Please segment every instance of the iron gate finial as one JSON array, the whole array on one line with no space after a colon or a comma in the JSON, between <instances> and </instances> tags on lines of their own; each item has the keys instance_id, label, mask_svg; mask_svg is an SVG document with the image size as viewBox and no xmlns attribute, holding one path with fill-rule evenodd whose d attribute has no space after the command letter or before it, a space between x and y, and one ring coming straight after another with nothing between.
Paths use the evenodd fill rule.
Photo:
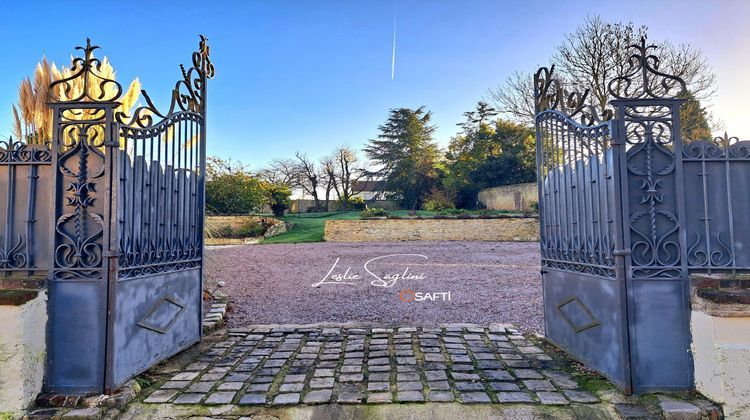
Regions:
<instances>
[{"instance_id":1,"label":"iron gate finial","mask_svg":"<svg viewBox=\"0 0 750 420\"><path fill-rule=\"evenodd\" d=\"M574 90L569 90L565 88L563 81L554 75L555 66L554 64L549 67L540 67L534 75L534 91L535 109L537 114L546 110L557 110L571 117L578 115L580 120L583 125L594 125L604 121L610 120L613 116L612 111L608 109L600 113L596 108L587 101L591 90L587 89L582 92Z\"/></svg>"},{"instance_id":2,"label":"iron gate finial","mask_svg":"<svg viewBox=\"0 0 750 420\"><path fill-rule=\"evenodd\" d=\"M170 106L166 113L160 112L145 89L141 91L147 105L138 107L130 117L123 113L118 113L115 118L122 124L144 128L153 126L153 114L163 119L168 117L177 112L185 111L200 114L204 113L204 104L206 84L207 79L213 78L215 74L215 69L210 59L210 49L207 43L208 39L203 35L199 35L200 39L198 50L192 53L192 67L186 70L184 66L180 65L182 79L177 82L172 92Z\"/></svg>"},{"instance_id":3,"label":"iron gate finial","mask_svg":"<svg viewBox=\"0 0 750 420\"><path fill-rule=\"evenodd\" d=\"M633 44L628 47L632 52L628 60L629 66L624 75L612 79L607 85L610 95L617 99L669 99L676 98L687 92L686 82L678 76L659 71L660 59L655 54L651 54L650 50L659 49L657 45L647 45L646 37L642 36L638 44Z\"/></svg>"},{"instance_id":4,"label":"iron gate finial","mask_svg":"<svg viewBox=\"0 0 750 420\"><path fill-rule=\"evenodd\" d=\"M91 44L90 38L86 38L86 47L79 46L74 49L83 51L84 56L73 58L69 76L52 82L49 86L49 101L54 102L75 103L73 102L113 102L118 100L122 93L122 87L117 81L102 74L102 61L93 56L93 52L100 47Z\"/></svg>"}]
</instances>

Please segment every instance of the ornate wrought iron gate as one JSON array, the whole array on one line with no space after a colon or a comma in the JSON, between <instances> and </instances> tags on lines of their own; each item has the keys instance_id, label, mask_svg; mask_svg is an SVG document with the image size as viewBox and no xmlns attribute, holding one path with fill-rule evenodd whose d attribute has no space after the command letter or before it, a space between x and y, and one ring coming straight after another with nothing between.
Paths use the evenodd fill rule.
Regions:
<instances>
[{"instance_id":1,"label":"ornate wrought iron gate","mask_svg":"<svg viewBox=\"0 0 750 420\"><path fill-rule=\"evenodd\" d=\"M71 76L50 85L54 130L51 147L52 187L50 246L49 323L47 391L58 393L80 393L109 391L156 363L197 342L201 335L202 264L204 202L206 83L214 74L205 37L201 37L198 51L193 54L191 69L182 69L182 78L173 89L169 110L160 113L146 92L142 92L147 104L128 116L117 111L123 87L99 73L100 63L93 55L96 46L79 47L84 56L74 59Z\"/></svg>"},{"instance_id":2,"label":"ornate wrought iron gate","mask_svg":"<svg viewBox=\"0 0 750 420\"><path fill-rule=\"evenodd\" d=\"M638 392L663 389L688 389L692 387L692 361L690 353L686 226L679 110L682 100L676 97L686 90L683 80L658 71L658 61L643 40L640 45L633 45L627 74L608 82L614 110L600 115L586 103L589 92L568 92L553 75L554 67L540 69L535 76L537 155L546 334L552 341L609 378L623 390Z\"/></svg>"}]
</instances>

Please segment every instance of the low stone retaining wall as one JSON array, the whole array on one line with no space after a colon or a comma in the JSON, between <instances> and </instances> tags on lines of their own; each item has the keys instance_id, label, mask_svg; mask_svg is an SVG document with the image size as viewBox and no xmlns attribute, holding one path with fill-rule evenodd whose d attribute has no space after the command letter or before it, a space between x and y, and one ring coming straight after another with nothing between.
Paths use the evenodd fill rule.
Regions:
<instances>
[{"instance_id":1,"label":"low stone retaining wall","mask_svg":"<svg viewBox=\"0 0 750 420\"><path fill-rule=\"evenodd\" d=\"M441 241L464 240L489 241L537 241L539 228L538 219L534 218L513 218L481 219L378 219L356 220L328 220L325 224L324 240L334 242L412 241L427 240Z\"/></svg>"},{"instance_id":2,"label":"low stone retaining wall","mask_svg":"<svg viewBox=\"0 0 750 420\"><path fill-rule=\"evenodd\" d=\"M205 230L204 232L206 245L231 245L252 244L260 242L264 237L266 238L284 233L291 229L293 224L284 222L278 219L270 217L254 216L207 216L205 219Z\"/></svg>"},{"instance_id":3,"label":"low stone retaining wall","mask_svg":"<svg viewBox=\"0 0 750 420\"><path fill-rule=\"evenodd\" d=\"M271 218L259 216L206 216L205 221L205 229L209 232L218 232L225 229L230 229L233 231L237 231L249 225L260 224L266 223Z\"/></svg>"}]
</instances>

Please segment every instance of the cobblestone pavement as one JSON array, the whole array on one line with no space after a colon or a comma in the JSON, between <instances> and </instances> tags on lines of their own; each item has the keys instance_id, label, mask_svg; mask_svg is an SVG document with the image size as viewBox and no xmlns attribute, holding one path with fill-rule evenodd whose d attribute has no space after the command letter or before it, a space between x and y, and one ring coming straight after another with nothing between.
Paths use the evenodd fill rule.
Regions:
<instances>
[{"instance_id":1,"label":"cobblestone pavement","mask_svg":"<svg viewBox=\"0 0 750 420\"><path fill-rule=\"evenodd\" d=\"M154 389L143 403L263 405L389 403L412 402L519 403L558 405L600 402L594 395L580 389L578 383L566 371L570 363L558 354L545 353L532 337L526 337L507 325L475 326L445 325L438 327L366 328L303 326L259 326L232 330L221 340L210 345L180 371Z\"/></svg>"}]
</instances>

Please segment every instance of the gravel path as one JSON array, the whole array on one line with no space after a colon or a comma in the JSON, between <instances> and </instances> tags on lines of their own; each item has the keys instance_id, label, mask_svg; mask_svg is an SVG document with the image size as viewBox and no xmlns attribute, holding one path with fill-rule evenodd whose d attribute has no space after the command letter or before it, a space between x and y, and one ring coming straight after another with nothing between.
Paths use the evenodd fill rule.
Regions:
<instances>
[{"instance_id":1,"label":"gravel path","mask_svg":"<svg viewBox=\"0 0 750 420\"><path fill-rule=\"evenodd\" d=\"M423 325L438 323L513 323L527 331L542 331L542 296L539 263L538 243L474 242L391 242L387 243L332 243L249 245L208 249L206 257L207 288L222 280L227 283L223 289L231 298L233 308L228 317L230 327L238 327L249 324L350 322ZM435 301L405 302L400 299L401 292L408 289L417 292L450 292L450 301L441 300L439 294ZM373 285L394 282L387 274L402 273L408 268L408 274L424 278L398 279L389 287ZM349 267L349 278L337 283L331 276L345 273ZM329 283L311 287L323 280L339 258L328 279ZM416 255L388 256L395 254L419 254L428 258ZM407 301L413 296L406 292L403 296ZM368 273L364 267L366 262L377 257L385 257L367 262Z\"/></svg>"}]
</instances>

